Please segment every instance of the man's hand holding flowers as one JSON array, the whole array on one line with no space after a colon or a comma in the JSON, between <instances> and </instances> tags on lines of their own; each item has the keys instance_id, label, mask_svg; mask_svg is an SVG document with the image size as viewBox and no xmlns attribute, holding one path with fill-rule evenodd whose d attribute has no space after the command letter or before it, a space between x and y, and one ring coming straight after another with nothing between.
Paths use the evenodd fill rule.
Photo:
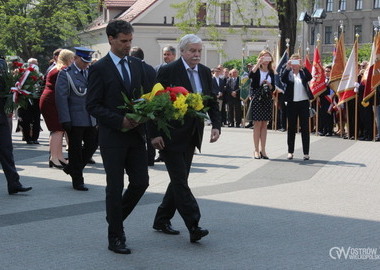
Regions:
<instances>
[{"instance_id":1,"label":"man's hand holding flowers","mask_svg":"<svg viewBox=\"0 0 380 270\"><path fill-rule=\"evenodd\" d=\"M203 101L209 98L195 93L189 93L184 87L169 87L165 88L160 84L156 84L151 92L143 95L138 100L130 101L124 94L125 105L120 108L128 110L122 124L123 131L127 131L135 127L141 123L144 123L151 120L157 125L158 129L163 131L167 137L171 137L169 131L170 126L169 122L173 120L183 121L185 116L186 115L203 119L207 118L206 111L208 109L203 106ZM164 147L163 142L157 142L155 147L158 149L162 149Z\"/></svg>"}]
</instances>

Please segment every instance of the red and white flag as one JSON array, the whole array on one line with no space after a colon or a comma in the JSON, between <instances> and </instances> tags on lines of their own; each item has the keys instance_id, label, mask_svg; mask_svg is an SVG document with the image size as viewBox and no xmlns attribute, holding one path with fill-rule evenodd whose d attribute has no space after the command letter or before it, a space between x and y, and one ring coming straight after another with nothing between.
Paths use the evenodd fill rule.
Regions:
<instances>
[{"instance_id":1,"label":"red and white flag","mask_svg":"<svg viewBox=\"0 0 380 270\"><path fill-rule=\"evenodd\" d=\"M338 87L337 92L339 99L338 105L342 104L356 97L356 93L355 88L358 88L358 82L357 84L358 76L358 43L357 39L356 39L352 50L344 70Z\"/></svg>"},{"instance_id":2,"label":"red and white flag","mask_svg":"<svg viewBox=\"0 0 380 270\"><path fill-rule=\"evenodd\" d=\"M380 54L376 52L380 47L377 43L380 41L380 36L377 32L376 34L372 45L372 48L369 62L361 80L361 84L364 85L363 99L361 103L366 108L369 104L368 100L369 101L374 94L375 92L373 87L372 89L372 81L374 65L376 60L376 54Z\"/></svg>"}]
</instances>

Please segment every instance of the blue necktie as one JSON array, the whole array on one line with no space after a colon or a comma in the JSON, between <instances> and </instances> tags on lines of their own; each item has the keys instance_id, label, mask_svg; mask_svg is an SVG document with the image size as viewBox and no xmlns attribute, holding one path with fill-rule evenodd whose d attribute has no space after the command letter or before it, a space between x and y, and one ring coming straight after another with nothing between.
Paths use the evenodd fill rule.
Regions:
<instances>
[{"instance_id":1,"label":"blue necktie","mask_svg":"<svg viewBox=\"0 0 380 270\"><path fill-rule=\"evenodd\" d=\"M196 93L198 92L196 88L196 85L193 73L194 72L193 69L189 68L188 67L189 78L193 92Z\"/></svg>"},{"instance_id":2,"label":"blue necktie","mask_svg":"<svg viewBox=\"0 0 380 270\"><path fill-rule=\"evenodd\" d=\"M127 71L124 63L126 62L126 59L122 58L119 62L121 66L122 76L123 74L123 80L127 90L129 90L130 86L130 80L129 75Z\"/></svg>"}]
</instances>

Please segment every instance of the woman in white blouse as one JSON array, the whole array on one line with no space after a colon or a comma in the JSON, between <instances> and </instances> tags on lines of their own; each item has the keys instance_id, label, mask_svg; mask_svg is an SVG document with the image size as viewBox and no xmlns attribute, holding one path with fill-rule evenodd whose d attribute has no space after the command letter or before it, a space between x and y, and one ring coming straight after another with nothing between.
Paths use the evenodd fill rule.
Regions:
<instances>
[{"instance_id":1,"label":"woman in white blouse","mask_svg":"<svg viewBox=\"0 0 380 270\"><path fill-rule=\"evenodd\" d=\"M288 159L293 159L294 148L297 125L297 119L299 119L301 130L302 143L304 156L303 160L309 160L310 137L309 126L309 110L310 102L314 97L309 87L308 83L312 78L310 72L304 67L301 59L298 54L293 54L288 62L285 70L281 76L282 82L286 84L284 95L284 99L287 104L288 130L287 136L288 150Z\"/></svg>"}]
</instances>

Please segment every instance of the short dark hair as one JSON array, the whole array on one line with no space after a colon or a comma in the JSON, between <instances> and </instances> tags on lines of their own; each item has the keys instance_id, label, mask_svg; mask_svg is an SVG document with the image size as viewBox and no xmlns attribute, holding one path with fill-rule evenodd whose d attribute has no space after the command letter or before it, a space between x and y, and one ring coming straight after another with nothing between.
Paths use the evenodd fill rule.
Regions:
<instances>
[{"instance_id":1,"label":"short dark hair","mask_svg":"<svg viewBox=\"0 0 380 270\"><path fill-rule=\"evenodd\" d=\"M116 20L111 20L108 24L106 28L106 32L107 36L111 36L115 38L117 38L118 34L120 33L129 34L134 32L134 30L132 26L129 22L122 20L118 19Z\"/></svg>"},{"instance_id":2,"label":"short dark hair","mask_svg":"<svg viewBox=\"0 0 380 270\"><path fill-rule=\"evenodd\" d=\"M130 55L134 57L138 58L142 60L144 60L144 54L143 50L139 47L135 46L136 47L132 47L130 51Z\"/></svg>"}]
</instances>

